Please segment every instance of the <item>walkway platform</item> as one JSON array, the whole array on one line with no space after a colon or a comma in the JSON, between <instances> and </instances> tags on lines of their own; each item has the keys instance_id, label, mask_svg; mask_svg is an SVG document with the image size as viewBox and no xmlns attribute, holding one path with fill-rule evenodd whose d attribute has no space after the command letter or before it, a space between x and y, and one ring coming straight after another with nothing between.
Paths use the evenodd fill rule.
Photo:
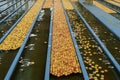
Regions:
<instances>
[{"instance_id":1,"label":"walkway platform","mask_svg":"<svg viewBox=\"0 0 120 80\"><path fill-rule=\"evenodd\" d=\"M102 23L115 35L119 40L120 38L120 20L119 20L111 15L105 12L101 9L94 5L90 5L84 4L84 1L83 0L79 0L79 3L82 5L89 11Z\"/></svg>"}]
</instances>

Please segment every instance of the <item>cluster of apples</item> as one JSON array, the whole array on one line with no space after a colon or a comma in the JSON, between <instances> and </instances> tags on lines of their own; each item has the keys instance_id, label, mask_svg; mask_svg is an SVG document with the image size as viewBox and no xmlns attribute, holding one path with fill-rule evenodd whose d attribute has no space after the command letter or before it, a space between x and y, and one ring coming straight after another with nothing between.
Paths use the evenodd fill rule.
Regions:
<instances>
[{"instance_id":1,"label":"cluster of apples","mask_svg":"<svg viewBox=\"0 0 120 80\"><path fill-rule=\"evenodd\" d=\"M81 73L81 71L78 61L74 47L71 37L70 33L65 17L64 12L62 8L62 6L60 0L55 0L54 5L54 10L53 25L52 46L51 61L51 70L50 72L51 74L59 77L65 75L65 76L69 75L73 73Z\"/></svg>"},{"instance_id":2,"label":"cluster of apples","mask_svg":"<svg viewBox=\"0 0 120 80\"><path fill-rule=\"evenodd\" d=\"M0 50L14 50L20 47L22 44L31 26L36 16L39 11L39 9L41 6L43 1L39 0L37 0L35 4L34 5L22 19L16 26L12 31L0 45Z\"/></svg>"}]
</instances>

